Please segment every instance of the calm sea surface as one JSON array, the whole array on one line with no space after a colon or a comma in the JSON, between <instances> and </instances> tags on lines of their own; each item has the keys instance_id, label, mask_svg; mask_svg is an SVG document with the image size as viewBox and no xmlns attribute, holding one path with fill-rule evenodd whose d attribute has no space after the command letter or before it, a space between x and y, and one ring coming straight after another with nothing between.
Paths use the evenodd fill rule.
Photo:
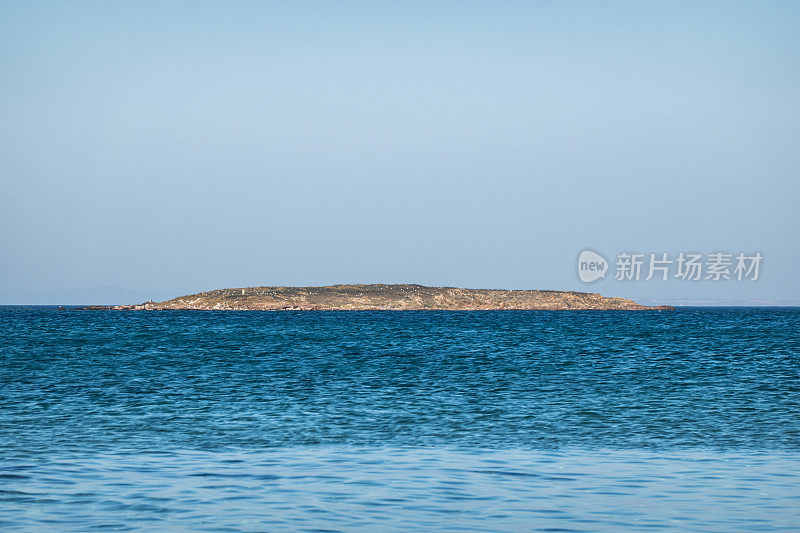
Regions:
<instances>
[{"instance_id":1,"label":"calm sea surface","mask_svg":"<svg viewBox=\"0 0 800 533\"><path fill-rule=\"evenodd\" d=\"M338 531L342 530L607 531L631 530L766 531L800 530L800 309L683 309L673 312L180 312L59 311L49 307L0 307L0 530L111 530Z\"/></svg>"}]
</instances>

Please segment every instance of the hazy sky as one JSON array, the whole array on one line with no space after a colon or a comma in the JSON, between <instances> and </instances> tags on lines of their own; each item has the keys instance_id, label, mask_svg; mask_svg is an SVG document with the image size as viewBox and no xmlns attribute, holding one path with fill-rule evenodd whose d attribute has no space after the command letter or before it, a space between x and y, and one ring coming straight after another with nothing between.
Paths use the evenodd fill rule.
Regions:
<instances>
[{"instance_id":1,"label":"hazy sky","mask_svg":"<svg viewBox=\"0 0 800 533\"><path fill-rule=\"evenodd\" d=\"M800 2L362 2L5 2L0 3L0 303L126 303L222 287L327 284L341 282L405 282L485 288L535 288L585 290L638 298L735 298L800 299ZM618 252L761 252L765 257L758 282L620 282L609 279L585 286L576 275L576 255L588 246L612 260Z\"/></svg>"}]
</instances>

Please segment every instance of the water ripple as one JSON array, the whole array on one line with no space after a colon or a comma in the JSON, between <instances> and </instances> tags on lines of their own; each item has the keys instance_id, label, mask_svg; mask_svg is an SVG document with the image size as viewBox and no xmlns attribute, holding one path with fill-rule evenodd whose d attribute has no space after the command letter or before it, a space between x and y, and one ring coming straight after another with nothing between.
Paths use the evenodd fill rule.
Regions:
<instances>
[{"instance_id":1,"label":"water ripple","mask_svg":"<svg viewBox=\"0 0 800 533\"><path fill-rule=\"evenodd\" d=\"M800 526L800 313L795 309L684 309L673 313L579 312L362 312L344 313L58 312L51 308L0 307L0 530L212 530L216 531L497 530L593 531L602 530L798 530Z\"/></svg>"}]
</instances>

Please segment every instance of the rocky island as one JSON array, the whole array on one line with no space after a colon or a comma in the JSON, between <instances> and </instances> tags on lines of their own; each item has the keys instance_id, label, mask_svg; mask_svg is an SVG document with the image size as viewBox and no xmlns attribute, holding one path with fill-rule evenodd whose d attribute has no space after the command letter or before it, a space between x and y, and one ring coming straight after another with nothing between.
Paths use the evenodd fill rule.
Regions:
<instances>
[{"instance_id":1,"label":"rocky island","mask_svg":"<svg viewBox=\"0 0 800 533\"><path fill-rule=\"evenodd\" d=\"M530 290L467 289L451 287L430 287L413 284L388 285L384 284L356 285L338 285L315 287L251 287L208 291L160 302L149 301L139 305L105 306L91 306L86 309L147 310L659 310L674 309L669 306L644 306L627 299L615 297L606 297L599 294L569 291Z\"/></svg>"}]
</instances>

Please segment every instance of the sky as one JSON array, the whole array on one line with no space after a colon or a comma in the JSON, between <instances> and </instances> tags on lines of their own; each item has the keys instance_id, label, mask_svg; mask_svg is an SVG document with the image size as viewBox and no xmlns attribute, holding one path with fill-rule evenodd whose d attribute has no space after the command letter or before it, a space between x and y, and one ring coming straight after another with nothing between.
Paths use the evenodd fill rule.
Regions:
<instances>
[{"instance_id":1,"label":"sky","mask_svg":"<svg viewBox=\"0 0 800 533\"><path fill-rule=\"evenodd\" d=\"M0 304L132 303L227 287L353 283L414 283L481 288L581 290L640 300L800 302L800 2L177 2L0 2ZM621 253L762 253L759 280L615 280L615 258ZM578 279L577 257L585 248L600 252L610 264L607 276L589 285Z\"/></svg>"}]
</instances>

